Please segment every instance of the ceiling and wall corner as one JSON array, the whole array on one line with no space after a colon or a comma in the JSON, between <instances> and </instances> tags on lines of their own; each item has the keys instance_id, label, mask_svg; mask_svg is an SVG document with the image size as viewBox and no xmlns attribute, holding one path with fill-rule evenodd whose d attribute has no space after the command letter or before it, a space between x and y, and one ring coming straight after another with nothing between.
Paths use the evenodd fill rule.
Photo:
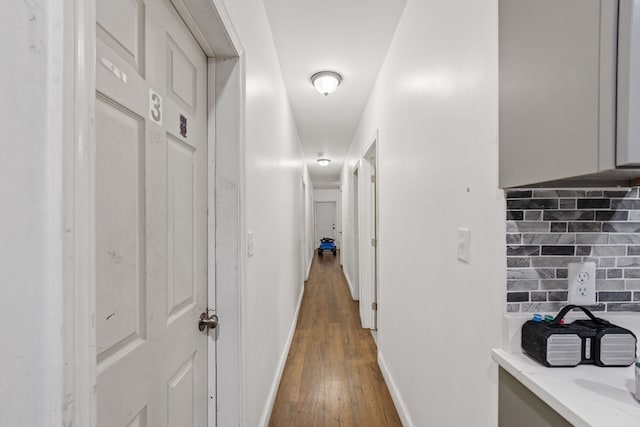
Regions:
<instances>
[{"instance_id":1,"label":"ceiling and wall corner","mask_svg":"<svg viewBox=\"0 0 640 427\"><path fill-rule=\"evenodd\" d=\"M407 0L349 0L304 1L286 0L264 0L287 92L291 103L314 188L319 189L339 189L339 174L359 121ZM316 91L309 80L313 74L324 69L340 73L343 79L337 90L332 94L324 96ZM329 166L321 168L317 163L318 152L332 160Z\"/></svg>"}]
</instances>

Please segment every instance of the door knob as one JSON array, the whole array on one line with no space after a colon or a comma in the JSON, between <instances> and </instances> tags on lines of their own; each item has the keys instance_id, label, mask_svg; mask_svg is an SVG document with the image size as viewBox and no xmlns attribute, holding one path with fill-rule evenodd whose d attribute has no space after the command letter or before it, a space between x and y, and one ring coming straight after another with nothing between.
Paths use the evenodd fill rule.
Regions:
<instances>
[{"instance_id":1,"label":"door knob","mask_svg":"<svg viewBox=\"0 0 640 427\"><path fill-rule=\"evenodd\" d=\"M204 332L205 328L213 329L216 328L218 324L218 319L217 315L213 314L209 316L207 312L203 312L200 317L198 325L199 330Z\"/></svg>"}]
</instances>

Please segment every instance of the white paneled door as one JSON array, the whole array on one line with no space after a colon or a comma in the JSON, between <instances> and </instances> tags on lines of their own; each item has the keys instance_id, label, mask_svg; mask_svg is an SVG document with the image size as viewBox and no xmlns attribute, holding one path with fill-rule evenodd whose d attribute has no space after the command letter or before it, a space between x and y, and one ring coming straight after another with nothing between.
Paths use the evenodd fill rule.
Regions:
<instances>
[{"instance_id":1,"label":"white paneled door","mask_svg":"<svg viewBox=\"0 0 640 427\"><path fill-rule=\"evenodd\" d=\"M316 244L319 245L321 239L325 237L335 239L336 235L335 231L336 227L336 202L315 202L316 220Z\"/></svg>"},{"instance_id":2,"label":"white paneled door","mask_svg":"<svg viewBox=\"0 0 640 427\"><path fill-rule=\"evenodd\" d=\"M168 0L97 0L95 194L95 254L97 357L97 419L99 427L207 427L207 331L198 331L198 318L207 308L207 58Z\"/></svg>"}]
</instances>

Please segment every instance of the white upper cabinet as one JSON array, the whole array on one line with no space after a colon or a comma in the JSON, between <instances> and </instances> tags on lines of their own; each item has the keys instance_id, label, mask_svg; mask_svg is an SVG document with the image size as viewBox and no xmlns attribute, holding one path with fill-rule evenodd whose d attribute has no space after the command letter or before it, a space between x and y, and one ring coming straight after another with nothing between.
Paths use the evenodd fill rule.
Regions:
<instances>
[{"instance_id":1,"label":"white upper cabinet","mask_svg":"<svg viewBox=\"0 0 640 427\"><path fill-rule=\"evenodd\" d=\"M640 152L640 0L499 0L500 138L500 187L505 188L562 180L567 183L605 185L639 176Z\"/></svg>"},{"instance_id":2,"label":"white upper cabinet","mask_svg":"<svg viewBox=\"0 0 640 427\"><path fill-rule=\"evenodd\" d=\"M640 165L640 1L630 0L621 0L619 6L618 58L617 105L617 166L632 165Z\"/></svg>"}]
</instances>

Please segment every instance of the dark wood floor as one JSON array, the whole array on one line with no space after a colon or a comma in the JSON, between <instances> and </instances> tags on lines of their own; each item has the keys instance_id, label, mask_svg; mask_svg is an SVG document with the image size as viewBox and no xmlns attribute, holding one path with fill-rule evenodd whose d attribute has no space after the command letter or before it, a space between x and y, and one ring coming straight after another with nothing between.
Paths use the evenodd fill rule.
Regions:
<instances>
[{"instance_id":1,"label":"dark wood floor","mask_svg":"<svg viewBox=\"0 0 640 427\"><path fill-rule=\"evenodd\" d=\"M315 257L305 290L296 330L276 399L270 422L270 427L389 426L402 426L377 363L376 347L369 330L360 328L358 304L352 300L337 257L327 252L322 258Z\"/></svg>"}]
</instances>

